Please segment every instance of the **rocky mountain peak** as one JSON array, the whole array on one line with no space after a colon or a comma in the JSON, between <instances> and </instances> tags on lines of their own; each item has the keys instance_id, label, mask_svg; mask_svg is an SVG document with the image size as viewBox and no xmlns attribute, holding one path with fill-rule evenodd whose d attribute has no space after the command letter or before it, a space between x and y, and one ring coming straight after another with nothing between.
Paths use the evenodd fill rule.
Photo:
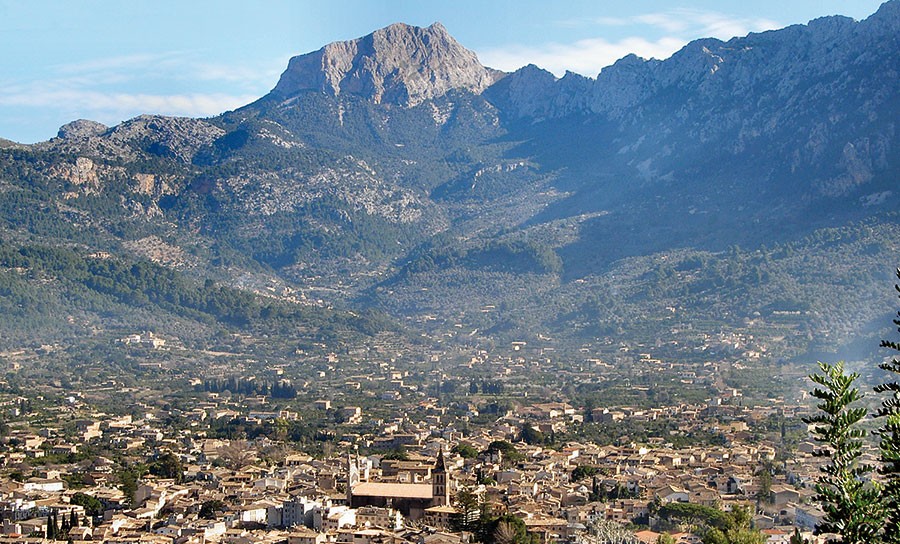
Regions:
<instances>
[{"instance_id":1,"label":"rocky mountain peak","mask_svg":"<svg viewBox=\"0 0 900 544\"><path fill-rule=\"evenodd\" d=\"M119 125L109 132L109 140L115 144L139 148L143 151L154 155L171 157L186 163L190 162L195 153L204 146L210 144L216 139L224 134L224 130L203 120L183 117L172 117L157 115L141 115Z\"/></svg>"},{"instance_id":2,"label":"rocky mountain peak","mask_svg":"<svg viewBox=\"0 0 900 544\"><path fill-rule=\"evenodd\" d=\"M876 46L887 47L893 47L900 39L900 4L900 0L892 0L881 5L877 12L872 15L862 22L864 26L869 27L869 31L874 34L888 38L881 40L881 44L875 44Z\"/></svg>"},{"instance_id":3,"label":"rocky mountain peak","mask_svg":"<svg viewBox=\"0 0 900 544\"><path fill-rule=\"evenodd\" d=\"M183 163L190 163L197 151L223 135L225 131L201 119L155 115L140 115L111 128L97 122L86 120L76 120L59 128L58 137L35 145L40 148L89 157L119 161L133 161L142 156L153 155L173 158Z\"/></svg>"},{"instance_id":4,"label":"rocky mountain peak","mask_svg":"<svg viewBox=\"0 0 900 544\"><path fill-rule=\"evenodd\" d=\"M80 119L66 124L61 127L58 132L58 138L65 139L73 139L84 138L101 135L109 129L106 125L93 121L84 119Z\"/></svg>"},{"instance_id":5,"label":"rocky mountain peak","mask_svg":"<svg viewBox=\"0 0 900 544\"><path fill-rule=\"evenodd\" d=\"M349 94L361 96L376 103L386 103L404 106L414 106L426 100L441 96L454 89L480 93L496 80L496 72L481 65L474 53L461 46L439 22L425 28L396 23L358 39L332 43L317 51L292 58L273 91L275 95L286 98L307 90L321 91L332 95Z\"/></svg>"}]
</instances>

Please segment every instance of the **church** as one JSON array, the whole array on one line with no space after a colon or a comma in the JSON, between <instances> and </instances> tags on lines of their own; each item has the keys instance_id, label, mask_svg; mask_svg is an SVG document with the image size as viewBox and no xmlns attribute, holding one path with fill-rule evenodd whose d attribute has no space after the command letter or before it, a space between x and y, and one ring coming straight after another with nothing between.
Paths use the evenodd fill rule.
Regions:
<instances>
[{"instance_id":1,"label":"church","mask_svg":"<svg viewBox=\"0 0 900 544\"><path fill-rule=\"evenodd\" d=\"M349 474L347 490L349 505L353 508L365 506L392 507L409 519L416 520L424 517L426 509L436 506L450 506L450 482L442 449L438 455L435 465L431 470L431 483L364 482L360 482L358 465L353 458L349 459Z\"/></svg>"}]
</instances>

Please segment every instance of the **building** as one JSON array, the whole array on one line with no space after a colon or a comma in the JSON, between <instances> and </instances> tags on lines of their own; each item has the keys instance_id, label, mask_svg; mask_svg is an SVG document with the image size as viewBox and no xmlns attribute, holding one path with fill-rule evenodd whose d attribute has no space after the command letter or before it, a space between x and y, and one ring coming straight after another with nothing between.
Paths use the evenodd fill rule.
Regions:
<instances>
[{"instance_id":1,"label":"building","mask_svg":"<svg viewBox=\"0 0 900 544\"><path fill-rule=\"evenodd\" d=\"M359 482L357 464L351 459L349 465L348 499L351 507L356 508L372 506L397 509L405 517L415 520L422 519L427 509L433 506L449 506L451 484L442 450L431 472L431 483Z\"/></svg>"}]
</instances>

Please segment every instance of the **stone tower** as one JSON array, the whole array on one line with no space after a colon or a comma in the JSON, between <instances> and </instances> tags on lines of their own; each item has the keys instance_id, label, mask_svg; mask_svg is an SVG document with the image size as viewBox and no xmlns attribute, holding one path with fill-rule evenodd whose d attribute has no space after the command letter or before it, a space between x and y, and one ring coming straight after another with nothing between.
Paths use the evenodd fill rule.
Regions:
<instances>
[{"instance_id":1,"label":"stone tower","mask_svg":"<svg viewBox=\"0 0 900 544\"><path fill-rule=\"evenodd\" d=\"M352 505L352 491L355 486L360 483L359 466L357 457L348 452L347 460L348 468L348 475L346 492L347 496L347 503Z\"/></svg>"},{"instance_id":2,"label":"stone tower","mask_svg":"<svg viewBox=\"0 0 900 544\"><path fill-rule=\"evenodd\" d=\"M450 489L448 474L443 453L443 448L439 452L435 466L432 472L432 504L435 506L450 505Z\"/></svg>"}]
</instances>

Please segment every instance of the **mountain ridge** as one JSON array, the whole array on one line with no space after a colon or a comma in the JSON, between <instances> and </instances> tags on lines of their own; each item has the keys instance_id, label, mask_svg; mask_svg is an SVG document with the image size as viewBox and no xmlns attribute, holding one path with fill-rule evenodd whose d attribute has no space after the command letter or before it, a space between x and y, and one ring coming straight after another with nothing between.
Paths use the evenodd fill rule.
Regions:
<instances>
[{"instance_id":1,"label":"mountain ridge","mask_svg":"<svg viewBox=\"0 0 900 544\"><path fill-rule=\"evenodd\" d=\"M730 40L698 39L663 61L627 55L592 79L569 72L560 79L532 64L505 76L483 66L438 24L423 29L400 24L293 58L273 91L250 105L207 119L143 115L113 127L82 120L61 127L58 137L32 146L0 146L0 228L7 236L31 242L80 246L154 261L185 272L261 293L290 292L321 303L383 309L441 336L466 325L481 332L465 342L553 335L572 343L631 330L663 334L673 327L662 318L648 318L655 304L678 309L679 320L713 327L746 329L777 346L796 327L801 333L781 353L795 355L820 331L831 331L838 345L887 308L873 287L879 280L869 268L900 253L893 202L900 167L896 123L900 109L896 85L900 54L896 34L900 1L893 0L863 22L837 17ZM802 323L783 325L770 313L785 307L811 312ZM810 268L852 254L853 263L830 263L833 279ZM826 286L841 296L821 301Z\"/></svg>"},{"instance_id":2,"label":"mountain ridge","mask_svg":"<svg viewBox=\"0 0 900 544\"><path fill-rule=\"evenodd\" d=\"M734 51L734 42L761 39L770 36L783 36L785 41L811 36L835 43L847 33L859 29L861 25L878 29L876 41L883 49L898 41L894 31L900 28L900 1L888 0L872 15L861 21L838 15L821 17L802 24L732 38L726 42L715 38L694 39L666 59L644 59L632 53L621 58L594 77L568 72L561 79L532 63L509 73L482 66L473 52L460 45L438 21L425 28L396 22L357 39L332 42L318 50L293 57L270 94L284 100L302 91L318 91L337 96L342 92L361 96L376 103L382 102L410 107L444 95L451 90L466 90L478 95L502 81L538 79L537 87L521 85L515 99L530 93L533 101L550 92L559 109L544 107L544 113L556 116L577 112L609 114L620 114L624 108L634 105L640 98L625 99L610 96L610 88L625 88L624 94L630 94L633 87L670 86L675 82L672 77L684 78L689 71L684 70L684 58L697 65L689 85L698 85L697 79L707 72L715 73L724 59L710 50L710 46ZM672 65L663 82L654 84L646 75ZM527 109L515 112L520 116L545 117ZM590 97L581 96L572 89L589 92ZM455 63L458 70L449 70L446 65ZM96 123L87 119L74 122ZM428 88L428 78L434 86Z\"/></svg>"},{"instance_id":3,"label":"mountain ridge","mask_svg":"<svg viewBox=\"0 0 900 544\"><path fill-rule=\"evenodd\" d=\"M726 68L733 62L741 62L734 56L748 53L755 47L765 47L775 42L783 47L785 43L803 40L807 43L791 44L820 48L818 52L827 52L822 58L829 60L845 50L834 46L854 33L866 38L864 45L878 44L879 48L888 49L897 44L897 30L900 19L898 2L885 2L877 12L859 23L848 17L832 16L816 19L805 25L794 25L784 28L732 38L726 42L713 38L694 39L665 60L643 59L633 54L627 55L601 71L596 78L570 74L558 79L547 71L540 76L543 81L552 76L554 84L541 83L545 93L534 93L535 89L522 86L519 94L513 93L508 99L514 104L521 101L521 95L531 95L530 103L541 100L540 105L531 109L514 108L513 113L521 117L563 116L578 111L621 117L626 109L635 106L654 92L670 87L687 86L703 92L720 68ZM564 99L573 80L587 90L591 98L575 95L576 104ZM534 75L536 66L530 65L512 73L509 78L523 78L523 72ZM789 59L767 59L776 65L784 65ZM788 93L791 88L778 88L781 95ZM800 56L815 59L816 55L811 52ZM746 81L743 86L748 88L754 82ZM557 108L549 107L555 100Z\"/></svg>"}]
</instances>

